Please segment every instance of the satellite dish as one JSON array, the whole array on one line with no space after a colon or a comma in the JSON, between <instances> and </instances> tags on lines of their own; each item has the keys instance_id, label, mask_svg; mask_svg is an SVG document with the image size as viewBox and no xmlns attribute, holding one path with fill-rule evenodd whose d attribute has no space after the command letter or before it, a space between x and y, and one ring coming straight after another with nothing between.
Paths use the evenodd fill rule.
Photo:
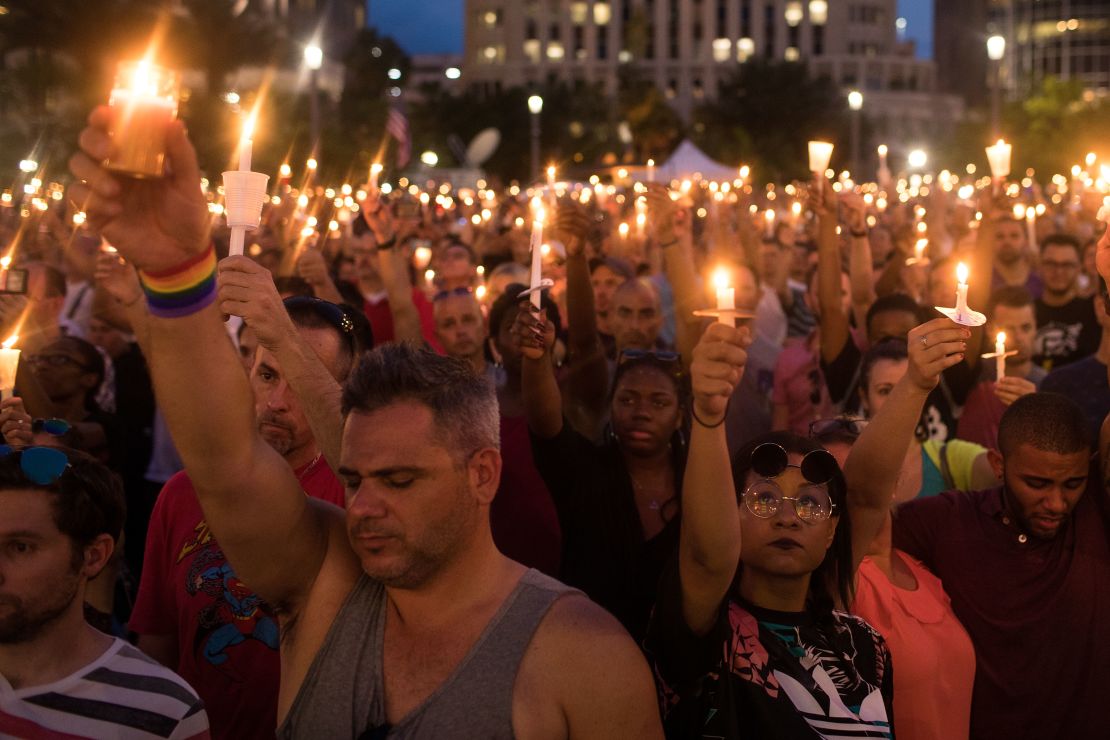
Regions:
<instances>
[{"instance_id":1,"label":"satellite dish","mask_svg":"<svg viewBox=\"0 0 1110 740\"><path fill-rule=\"evenodd\" d=\"M499 145L501 140L500 132L494 128L488 128L478 133L467 148L466 157L468 164L474 167L480 167L495 151Z\"/></svg>"}]
</instances>

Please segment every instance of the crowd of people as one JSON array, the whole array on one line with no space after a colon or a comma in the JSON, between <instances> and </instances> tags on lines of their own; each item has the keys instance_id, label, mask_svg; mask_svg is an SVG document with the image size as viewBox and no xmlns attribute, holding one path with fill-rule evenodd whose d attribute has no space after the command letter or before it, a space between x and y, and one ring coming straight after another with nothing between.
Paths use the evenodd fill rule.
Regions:
<instances>
[{"instance_id":1,"label":"crowd of people","mask_svg":"<svg viewBox=\"0 0 1110 740\"><path fill-rule=\"evenodd\" d=\"M756 189L749 183L592 181L460 190L441 183L366 185L353 208L315 184L280 183L243 255L228 255L228 234L180 122L167 130L167 177L136 181L109 172L108 109L97 108L81 135L64 200L0 209L10 270L26 270L26 292L0 294L0 329L22 353L0 412L0 737L318 738L547 737L1030 739L1110 737L1098 696L1110 673L1110 516L1101 426L1110 412L1110 231L1098 219L1102 196L1094 182L960 182L948 175L858 185L844 176ZM530 246L533 195L548 209L541 272L554 283L537 298ZM734 321L694 316L719 304L709 274L717 269L735 294ZM982 327L941 316L959 293L988 319ZM990 354L1003 332L1005 357Z\"/></svg>"}]
</instances>

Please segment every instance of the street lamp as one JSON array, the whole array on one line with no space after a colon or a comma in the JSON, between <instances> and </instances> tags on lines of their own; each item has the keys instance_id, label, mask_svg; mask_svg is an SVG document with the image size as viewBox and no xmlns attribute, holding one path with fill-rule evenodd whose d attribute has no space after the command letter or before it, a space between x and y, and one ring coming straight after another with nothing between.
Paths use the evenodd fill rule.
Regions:
<instances>
[{"instance_id":1,"label":"street lamp","mask_svg":"<svg viewBox=\"0 0 1110 740\"><path fill-rule=\"evenodd\" d=\"M533 95L528 98L527 104L531 115L531 170L532 176L537 176L540 170L540 117L543 107L543 99L538 95Z\"/></svg>"},{"instance_id":2,"label":"street lamp","mask_svg":"<svg viewBox=\"0 0 1110 740\"><path fill-rule=\"evenodd\" d=\"M848 102L851 112L851 153L852 171L857 177L860 170L860 165L859 156L860 152L861 124L861 110L863 106L864 98L862 93L857 90L851 90L848 95Z\"/></svg>"},{"instance_id":3,"label":"street lamp","mask_svg":"<svg viewBox=\"0 0 1110 740\"><path fill-rule=\"evenodd\" d=\"M993 35L988 38L986 42L988 56L992 64L991 85L991 119L993 136L1000 136L1000 123L1001 63L1004 57L1006 44L1005 37L998 35Z\"/></svg>"},{"instance_id":4,"label":"street lamp","mask_svg":"<svg viewBox=\"0 0 1110 740\"><path fill-rule=\"evenodd\" d=\"M310 118L311 152L316 153L319 144L320 132L320 113L318 95L319 82L318 75L323 63L323 50L317 45L313 43L304 48L304 62L310 73Z\"/></svg>"}]
</instances>

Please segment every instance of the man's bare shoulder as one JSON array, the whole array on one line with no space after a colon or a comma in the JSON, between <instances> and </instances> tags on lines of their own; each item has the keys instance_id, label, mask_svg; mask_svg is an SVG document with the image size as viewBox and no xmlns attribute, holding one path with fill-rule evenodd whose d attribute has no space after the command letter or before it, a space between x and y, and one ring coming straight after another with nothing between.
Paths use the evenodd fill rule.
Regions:
<instances>
[{"instance_id":1,"label":"man's bare shoulder","mask_svg":"<svg viewBox=\"0 0 1110 740\"><path fill-rule=\"evenodd\" d=\"M653 683L644 656L621 624L606 611L581 594L568 594L557 600L539 626L522 663L514 690L514 726L521 738L555 731L554 718L559 717L565 736L650 738L662 736Z\"/></svg>"}]
</instances>

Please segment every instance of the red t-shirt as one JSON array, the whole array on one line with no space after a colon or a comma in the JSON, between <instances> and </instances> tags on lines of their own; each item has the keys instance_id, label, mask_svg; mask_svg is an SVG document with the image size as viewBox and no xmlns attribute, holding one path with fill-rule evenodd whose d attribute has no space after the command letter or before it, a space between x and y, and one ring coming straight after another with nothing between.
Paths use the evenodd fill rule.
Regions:
<instances>
[{"instance_id":1,"label":"red t-shirt","mask_svg":"<svg viewBox=\"0 0 1110 740\"><path fill-rule=\"evenodd\" d=\"M502 417L500 427L503 468L499 488L490 510L490 520L493 539L499 550L506 556L522 564L558 578L560 569L562 540L560 524L554 502L546 484L534 463L527 423L524 417Z\"/></svg>"},{"instance_id":2,"label":"red t-shirt","mask_svg":"<svg viewBox=\"0 0 1110 740\"><path fill-rule=\"evenodd\" d=\"M195 689L207 708L213 738L254 738L272 740L275 734L279 677L279 626L271 609L236 576L206 524L195 490L183 471L167 481L152 511L146 545L141 583L129 627L140 635L176 635L178 646L177 673ZM322 457L294 471L308 495L343 507L344 489Z\"/></svg>"},{"instance_id":3,"label":"red t-shirt","mask_svg":"<svg viewBox=\"0 0 1110 740\"><path fill-rule=\"evenodd\" d=\"M384 299L378 302L364 301L364 312L371 325L376 345L395 340L395 333L392 313L388 299ZM419 314L423 338L436 350L440 351L436 338L433 306L420 288L413 288L412 296L416 309Z\"/></svg>"}]
</instances>

